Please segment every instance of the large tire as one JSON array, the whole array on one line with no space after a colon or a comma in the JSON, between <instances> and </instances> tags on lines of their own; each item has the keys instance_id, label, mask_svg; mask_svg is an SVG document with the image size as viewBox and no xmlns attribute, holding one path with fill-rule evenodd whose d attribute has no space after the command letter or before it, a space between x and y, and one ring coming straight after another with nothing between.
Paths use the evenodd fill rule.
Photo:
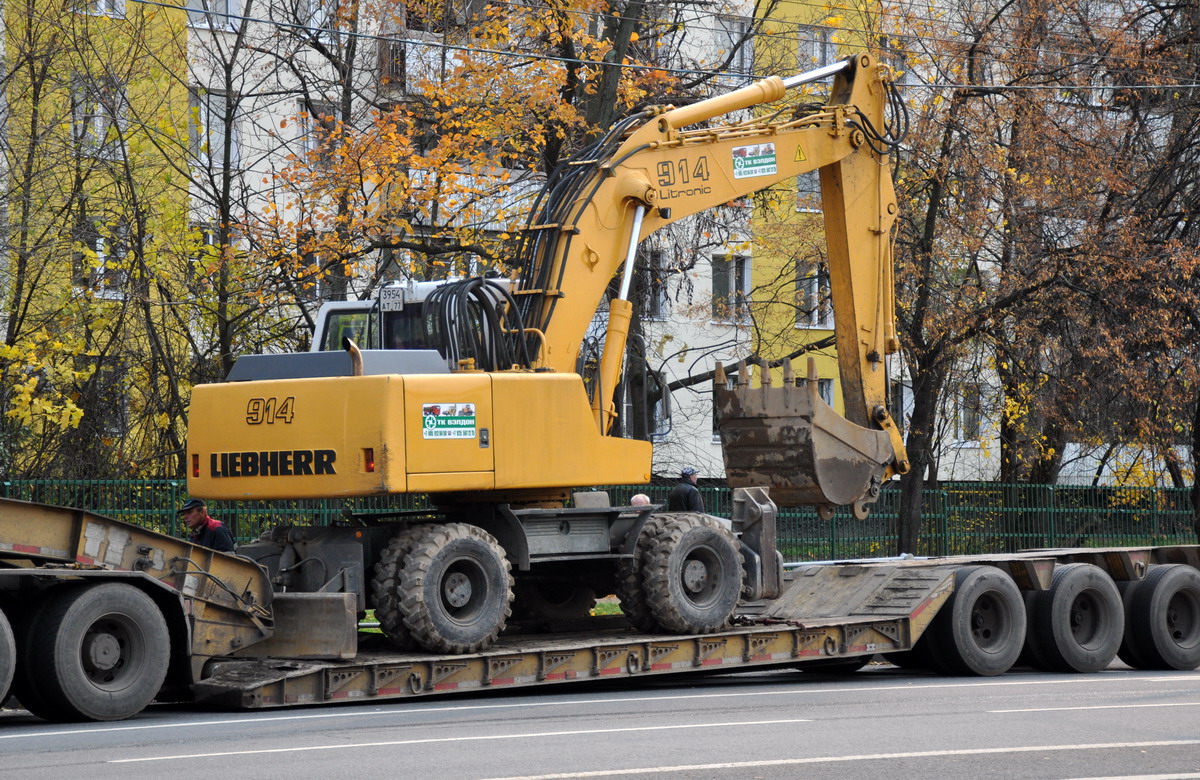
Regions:
<instances>
[{"instance_id":1,"label":"large tire","mask_svg":"<svg viewBox=\"0 0 1200 780\"><path fill-rule=\"evenodd\" d=\"M668 631L690 634L709 633L723 629L729 625L740 597L743 581L742 557L738 543L731 532L713 518L695 514L677 515L671 517L649 542L644 557L642 582L647 605L656 622Z\"/></svg>"},{"instance_id":2,"label":"large tire","mask_svg":"<svg viewBox=\"0 0 1200 780\"><path fill-rule=\"evenodd\" d=\"M671 519L672 515L652 515L644 524L638 538L632 558L622 558L617 565L615 592L618 597L623 615L633 628L644 633L653 633L661 630L647 603L643 582L643 567L647 549L652 541Z\"/></svg>"},{"instance_id":3,"label":"large tire","mask_svg":"<svg viewBox=\"0 0 1200 780\"><path fill-rule=\"evenodd\" d=\"M936 670L948 674L988 676L1003 674L1015 664L1024 644L1026 626L1025 605L1020 591L1010 576L1002 570L988 566L962 568L955 573L955 589L928 629L929 653Z\"/></svg>"},{"instance_id":4,"label":"large tire","mask_svg":"<svg viewBox=\"0 0 1200 780\"><path fill-rule=\"evenodd\" d=\"M1124 633L1124 614L1121 595L1112 579L1102 570L1090 564L1077 563L1056 566L1049 590L1039 593L1031 601L1033 609L1028 618L1027 647L1032 664L1039 669L1060 672L1093 673L1106 668L1116 656Z\"/></svg>"},{"instance_id":5,"label":"large tire","mask_svg":"<svg viewBox=\"0 0 1200 780\"><path fill-rule=\"evenodd\" d=\"M151 598L137 588L123 583L107 583L73 588L58 594L42 609L34 622L30 671L34 686L49 712L39 713L57 720L117 720L131 717L144 709L159 691L167 674L171 644L165 619Z\"/></svg>"},{"instance_id":6,"label":"large tire","mask_svg":"<svg viewBox=\"0 0 1200 780\"><path fill-rule=\"evenodd\" d=\"M503 550L495 538L477 526L461 523L426 526L407 558L402 574L401 587L404 622L413 638L429 651L456 654L476 652L490 646L504 628L511 613L513 582L510 566Z\"/></svg>"},{"instance_id":7,"label":"large tire","mask_svg":"<svg viewBox=\"0 0 1200 780\"><path fill-rule=\"evenodd\" d=\"M1127 665L1135 669L1142 669L1147 668L1147 663L1140 650L1134 641L1134 630L1131 624L1134 613L1133 598L1138 587L1142 584L1142 580L1134 580L1132 581L1120 581L1116 583L1121 594L1124 613L1124 627L1122 641L1118 650L1118 657Z\"/></svg>"},{"instance_id":8,"label":"large tire","mask_svg":"<svg viewBox=\"0 0 1200 780\"><path fill-rule=\"evenodd\" d=\"M1200 666L1200 572L1191 566L1176 564L1151 566L1145 578L1133 590L1126 623L1128 636L1125 641L1132 643L1134 650L1130 657L1139 662L1135 669L1191 670ZM1129 660L1122 656L1122 660L1132 666Z\"/></svg>"},{"instance_id":9,"label":"large tire","mask_svg":"<svg viewBox=\"0 0 1200 780\"><path fill-rule=\"evenodd\" d=\"M3 611L0 611L0 706L6 700L12 683L16 664L16 648L15 637L11 626Z\"/></svg>"},{"instance_id":10,"label":"large tire","mask_svg":"<svg viewBox=\"0 0 1200 780\"><path fill-rule=\"evenodd\" d=\"M391 539L375 564L372 585L373 604L380 627L391 645L400 650L414 650L417 644L404 622L401 588L402 574L407 556L425 532L424 526L414 526L401 531Z\"/></svg>"}]
</instances>

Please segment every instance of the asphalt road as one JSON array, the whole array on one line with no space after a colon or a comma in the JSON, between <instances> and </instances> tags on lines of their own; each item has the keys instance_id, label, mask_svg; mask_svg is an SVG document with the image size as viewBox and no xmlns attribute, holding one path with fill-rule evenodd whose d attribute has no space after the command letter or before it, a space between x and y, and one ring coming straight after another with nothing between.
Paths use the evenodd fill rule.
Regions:
<instances>
[{"instance_id":1,"label":"asphalt road","mask_svg":"<svg viewBox=\"0 0 1200 780\"><path fill-rule=\"evenodd\" d=\"M235 713L156 705L134 720L108 724L46 724L21 711L0 712L0 775L23 778L107 778L154 777L208 778L523 778L660 777L683 778L911 777L966 778L1200 778L1200 673L1144 673L1116 666L1101 674L1085 676L1013 673L997 678L940 678L874 665L846 679L793 671L568 688L378 704Z\"/></svg>"}]
</instances>

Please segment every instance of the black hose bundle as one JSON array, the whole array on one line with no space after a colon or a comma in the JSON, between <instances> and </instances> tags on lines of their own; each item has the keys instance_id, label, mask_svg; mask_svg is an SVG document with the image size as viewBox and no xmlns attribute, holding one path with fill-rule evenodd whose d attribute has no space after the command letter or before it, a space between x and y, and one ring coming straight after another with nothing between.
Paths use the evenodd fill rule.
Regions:
<instances>
[{"instance_id":1,"label":"black hose bundle","mask_svg":"<svg viewBox=\"0 0 1200 780\"><path fill-rule=\"evenodd\" d=\"M506 288L484 278L474 277L438 286L425 300L423 310L426 330L433 345L454 365L466 360L473 360L476 368L486 371L506 370L513 367L530 368L533 362L524 338L522 318L515 301Z\"/></svg>"}]
</instances>

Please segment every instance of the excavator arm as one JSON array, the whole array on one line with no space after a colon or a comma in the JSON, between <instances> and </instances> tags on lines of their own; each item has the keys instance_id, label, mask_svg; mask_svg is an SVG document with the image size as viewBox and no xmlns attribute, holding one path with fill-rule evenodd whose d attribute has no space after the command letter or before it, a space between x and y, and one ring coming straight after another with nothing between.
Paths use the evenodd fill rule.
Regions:
<instances>
[{"instance_id":1,"label":"excavator arm","mask_svg":"<svg viewBox=\"0 0 1200 780\"><path fill-rule=\"evenodd\" d=\"M683 107L630 117L555 174L526 227L518 295L525 324L542 332L540 362L555 371L574 371L593 311L614 276L622 275L621 295L610 303L609 324L592 406L599 426L606 432L614 418L612 395L620 376L631 307L628 298L637 244L672 222L808 172L819 169L845 418L806 401L807 393L792 392L772 402L770 391L752 396L746 380L732 393L718 387L718 406L724 410L726 464L732 485L768 482L782 501L828 506L847 503L865 507L862 495L875 495L883 478L908 470L904 444L886 408L887 378L883 357L898 350L894 321L892 237L897 208L888 156L896 141L885 134L885 108L889 99L888 68L864 53L829 67L788 79L767 78L736 91ZM789 88L834 75L830 102L823 107L785 108L738 122L698 128L693 126L739 111L781 101ZM837 428L835 448L814 443L802 429L813 429L816 414L818 429ZM842 476L835 480L810 478L819 463ZM805 451L804 457L781 455L783 443Z\"/></svg>"}]
</instances>

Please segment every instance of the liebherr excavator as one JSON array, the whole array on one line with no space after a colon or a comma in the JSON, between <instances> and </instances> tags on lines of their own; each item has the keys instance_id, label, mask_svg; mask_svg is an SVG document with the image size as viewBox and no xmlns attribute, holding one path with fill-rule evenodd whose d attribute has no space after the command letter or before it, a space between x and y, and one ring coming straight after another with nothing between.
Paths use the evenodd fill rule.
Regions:
<instances>
[{"instance_id":1,"label":"liebherr excavator","mask_svg":"<svg viewBox=\"0 0 1200 780\"><path fill-rule=\"evenodd\" d=\"M428 494L437 510L423 515L363 519L359 527L277 528L239 551L265 564L278 587L290 590L346 589L360 593L360 608L372 606L395 645L452 653L475 652L493 643L511 615L514 589L518 608L580 610L597 593L617 592L629 621L640 628L702 634L726 627L740 596L769 597L778 593L779 567L775 551L754 528L768 500L740 498L732 530L714 517L568 502L571 488L650 481L651 444L611 435L632 307L629 298L638 243L665 225L815 169L820 174L846 418L788 375L785 387L750 388L746 380L720 395L728 475L733 486L767 486L784 501L829 507L849 503L864 513L886 478L908 468L902 440L887 410L884 356L896 350L891 245L896 210L885 109L894 96L885 66L864 54L786 81L775 76L690 106L648 110L625 119L550 176L521 234L512 284L473 279L445 285L405 311L403 293L380 311L373 346L387 347L392 335L408 336L407 349L363 349L348 339L345 352L243 357L229 382L195 388L190 411L189 491L208 500ZM594 314L617 275L621 292L609 302L604 348L589 388L582 375L581 348ZM764 109L795 87L833 76L829 105ZM727 118L750 109L750 119Z\"/></svg>"},{"instance_id":2,"label":"liebherr excavator","mask_svg":"<svg viewBox=\"0 0 1200 780\"><path fill-rule=\"evenodd\" d=\"M774 501L869 508L882 481L907 468L904 451L884 404L883 356L893 350L890 233L895 213L882 111L889 94L884 68L862 56L787 81L774 78L686 108L646 112L623 122L551 178L525 230L517 279L387 288L374 312L332 303L322 316L319 347L359 337L367 348L241 358L227 383L195 389L189 442L191 491L209 498L364 496L428 492L433 510L351 515L343 525L276 528L233 556L83 510L0 499L0 703L11 690L29 711L51 720L110 720L134 716L164 691L210 704L255 708L422 697L472 690L756 669L856 670L875 655L949 674L999 675L1019 661L1057 672L1098 672L1117 656L1136 669L1200 668L1200 546L1059 549L961 557L806 564L783 576L775 548ZM587 491L567 502L572 487L648 480L650 445L614 437L612 393L620 376L632 259L638 241L668 222L790 176L820 167L847 419L841 418L788 369L781 384L752 386L744 371L717 382L727 469L734 490L732 523L705 515L609 505ZM781 99L786 88L832 75L833 99L825 108L788 109L702 129L684 128ZM590 394L577 357L590 314L617 273L623 290L610 309L608 339ZM634 633L620 618L573 620L596 593L616 590ZM356 629L371 604L392 646Z\"/></svg>"}]
</instances>

